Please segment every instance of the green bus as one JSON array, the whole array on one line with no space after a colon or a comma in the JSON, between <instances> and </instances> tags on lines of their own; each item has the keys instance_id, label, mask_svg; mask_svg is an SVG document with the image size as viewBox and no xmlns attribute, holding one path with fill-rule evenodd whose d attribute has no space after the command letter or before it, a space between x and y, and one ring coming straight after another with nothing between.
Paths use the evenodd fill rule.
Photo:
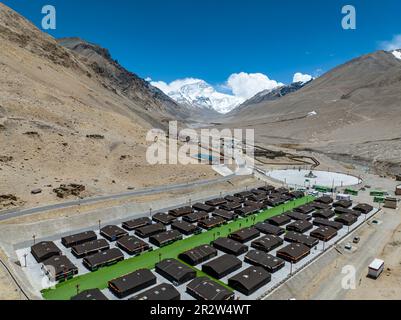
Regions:
<instances>
[{"instance_id":1,"label":"green bus","mask_svg":"<svg viewBox=\"0 0 401 320\"><path fill-rule=\"evenodd\" d=\"M378 196L374 197L374 203L384 203L385 199L384 197L383 197Z\"/></svg>"},{"instance_id":2,"label":"green bus","mask_svg":"<svg viewBox=\"0 0 401 320\"><path fill-rule=\"evenodd\" d=\"M358 196L359 192L358 191L353 189L348 188L346 189L345 190L345 194L351 195L354 196Z\"/></svg>"},{"instance_id":3,"label":"green bus","mask_svg":"<svg viewBox=\"0 0 401 320\"><path fill-rule=\"evenodd\" d=\"M389 192L383 191L373 190L375 191L371 191L370 194L370 196L377 197L383 197L389 194L387 193Z\"/></svg>"},{"instance_id":4,"label":"green bus","mask_svg":"<svg viewBox=\"0 0 401 320\"><path fill-rule=\"evenodd\" d=\"M332 188L316 185L315 186L314 184L313 189L319 192L326 193L332 193L333 191L333 189Z\"/></svg>"}]
</instances>

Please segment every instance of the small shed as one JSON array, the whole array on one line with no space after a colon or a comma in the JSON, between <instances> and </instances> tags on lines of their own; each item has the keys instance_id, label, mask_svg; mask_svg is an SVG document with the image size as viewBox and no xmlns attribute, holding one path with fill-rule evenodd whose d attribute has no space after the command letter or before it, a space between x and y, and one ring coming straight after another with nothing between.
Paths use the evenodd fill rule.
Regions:
<instances>
[{"instance_id":1,"label":"small shed","mask_svg":"<svg viewBox=\"0 0 401 320\"><path fill-rule=\"evenodd\" d=\"M401 196L401 185L397 185L399 186L396 186L395 195L397 196Z\"/></svg>"},{"instance_id":2,"label":"small shed","mask_svg":"<svg viewBox=\"0 0 401 320\"><path fill-rule=\"evenodd\" d=\"M386 208L393 209L397 209L398 205L398 200L396 198L388 197L386 199L385 197L384 206Z\"/></svg>"},{"instance_id":3,"label":"small shed","mask_svg":"<svg viewBox=\"0 0 401 320\"><path fill-rule=\"evenodd\" d=\"M380 276L384 269L384 261L379 259L376 259L369 265L368 270L368 277L375 279L376 279Z\"/></svg>"}]
</instances>

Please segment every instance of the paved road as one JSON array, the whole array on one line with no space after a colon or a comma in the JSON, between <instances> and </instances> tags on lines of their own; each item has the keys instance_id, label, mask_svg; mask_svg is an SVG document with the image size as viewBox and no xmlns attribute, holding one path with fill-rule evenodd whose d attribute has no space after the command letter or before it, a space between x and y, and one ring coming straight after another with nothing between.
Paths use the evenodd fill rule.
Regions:
<instances>
[{"instance_id":1,"label":"paved road","mask_svg":"<svg viewBox=\"0 0 401 320\"><path fill-rule=\"evenodd\" d=\"M58 204L50 205L28 209L16 210L5 211L4 213L0 213L0 221L32 214L39 213L51 210L61 209L79 205L89 204L104 201L113 200L117 200L123 198L135 196L141 196L145 195L156 194L162 192L178 190L190 187L210 185L218 183L228 181L236 176L233 174L225 177L220 177L216 179L197 181L186 183L162 186L155 187L138 190L122 193L111 195L100 196L70 201Z\"/></svg>"}]
</instances>

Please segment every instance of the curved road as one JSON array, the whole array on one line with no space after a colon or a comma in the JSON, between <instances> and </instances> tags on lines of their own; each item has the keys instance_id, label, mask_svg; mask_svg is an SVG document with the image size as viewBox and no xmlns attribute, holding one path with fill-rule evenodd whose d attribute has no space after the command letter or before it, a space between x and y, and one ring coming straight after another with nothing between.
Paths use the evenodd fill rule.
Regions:
<instances>
[{"instance_id":1,"label":"curved road","mask_svg":"<svg viewBox=\"0 0 401 320\"><path fill-rule=\"evenodd\" d=\"M204 186L227 181L235 177L235 173L231 175L210 180L194 181L195 182L177 184L173 185L161 186L149 188L128 192L111 195L107 195L75 200L62 203L27 209L6 211L3 213L0 212L0 221L23 216L31 214L44 212L46 211L66 208L71 207L78 205L89 204L104 201L112 200L116 200L127 197L147 195L159 193L161 192L177 190L197 186Z\"/></svg>"}]
</instances>

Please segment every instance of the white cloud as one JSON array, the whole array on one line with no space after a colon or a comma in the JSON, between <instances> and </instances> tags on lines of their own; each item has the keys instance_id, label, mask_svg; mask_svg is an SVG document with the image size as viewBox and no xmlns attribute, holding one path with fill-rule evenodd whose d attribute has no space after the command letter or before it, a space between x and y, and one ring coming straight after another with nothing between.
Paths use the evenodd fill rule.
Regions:
<instances>
[{"instance_id":1,"label":"white cloud","mask_svg":"<svg viewBox=\"0 0 401 320\"><path fill-rule=\"evenodd\" d=\"M397 35L395 35L391 41L384 41L380 43L380 48L387 51L393 51L391 50L401 49L401 34Z\"/></svg>"},{"instance_id":2,"label":"white cloud","mask_svg":"<svg viewBox=\"0 0 401 320\"><path fill-rule=\"evenodd\" d=\"M269 79L266 75L259 73L253 73L249 74L244 72L232 74L227 81L227 87L231 89L234 95L241 98L248 99L254 96L258 93L264 90L269 90L284 85L274 80Z\"/></svg>"},{"instance_id":3,"label":"white cloud","mask_svg":"<svg viewBox=\"0 0 401 320\"><path fill-rule=\"evenodd\" d=\"M310 75L308 74L304 74L297 72L299 73L295 73L293 78L293 82L296 83L300 82L305 83L310 81L314 78Z\"/></svg>"},{"instance_id":4,"label":"white cloud","mask_svg":"<svg viewBox=\"0 0 401 320\"><path fill-rule=\"evenodd\" d=\"M168 94L171 92L179 90L182 87L186 85L197 83L201 81L203 81L202 80L194 78L183 78L185 79L180 79L170 82L169 84L163 81L154 81L150 82L153 86L158 88L164 92L164 93Z\"/></svg>"}]
</instances>

